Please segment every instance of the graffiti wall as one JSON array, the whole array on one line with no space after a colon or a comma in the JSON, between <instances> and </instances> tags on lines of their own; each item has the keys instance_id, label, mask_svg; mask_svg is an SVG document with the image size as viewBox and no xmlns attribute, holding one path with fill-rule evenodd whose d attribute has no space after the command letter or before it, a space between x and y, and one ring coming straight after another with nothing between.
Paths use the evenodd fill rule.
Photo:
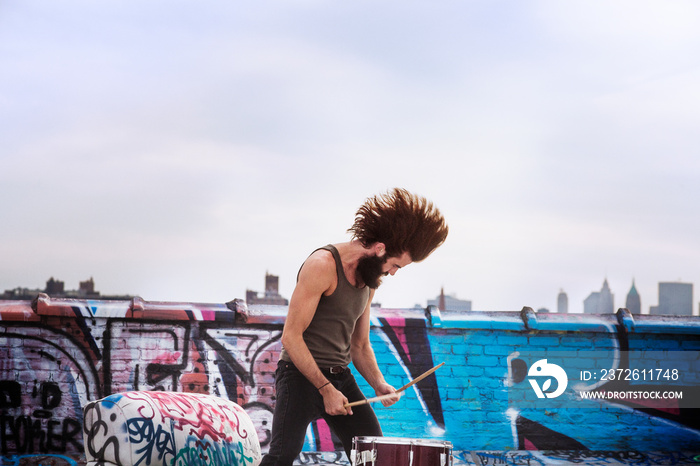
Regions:
<instances>
[{"instance_id":1,"label":"graffiti wall","mask_svg":"<svg viewBox=\"0 0 700 466\"><path fill-rule=\"evenodd\" d=\"M371 341L387 381L398 388L438 364L446 365L408 390L398 404L388 408L374 405L386 436L452 441L457 457L472 458L475 451L622 451L629 452L700 451L700 365L700 318L633 316L623 310L609 316L537 314L526 308L520 312L471 312L443 320L438 310L377 310L372 319ZM36 464L74 464L85 459L84 451L83 408L88 402L128 391L165 391L207 393L236 402L245 409L255 427L263 452L269 444L272 413L275 401L274 378L285 309L249 310L241 300L225 304L162 303L156 302L53 299L41 294L35 301L0 301L0 452L4 464L27 464L27 458L38 458ZM300 464L326 464L344 461L340 444L322 420L310 425ZM589 393L660 391L671 386L683 392L683 399L616 398L574 401L571 390L584 384ZM561 384L556 373L547 379L545 371L560 365L569 384L553 406L542 406ZM571 362L554 364L557 351L578 356ZM361 387L368 397L375 394L356 372ZM637 379L609 376L626 372L638 375ZM637 361L655 362L655 367L636 367ZM658 367L660 360L672 360L674 367ZM520 395L525 390L534 400Z\"/></svg>"}]
</instances>

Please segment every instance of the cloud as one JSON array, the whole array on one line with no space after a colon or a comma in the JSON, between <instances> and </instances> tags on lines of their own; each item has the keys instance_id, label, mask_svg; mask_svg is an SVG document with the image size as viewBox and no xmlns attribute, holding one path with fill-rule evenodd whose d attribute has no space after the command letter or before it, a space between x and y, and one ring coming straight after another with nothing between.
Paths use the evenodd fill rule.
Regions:
<instances>
[{"instance_id":1,"label":"cloud","mask_svg":"<svg viewBox=\"0 0 700 466\"><path fill-rule=\"evenodd\" d=\"M634 275L644 300L650 304L658 281L679 276L696 281L693 233L700 227L692 213L697 196L698 66L691 59L700 39L695 27L699 8L693 2L447 2L435 4L404 2L233 4L221 1L198 7L177 2L75 2L54 6L28 2L1 6L0 47L0 103L6 108L0 126L3 149L0 192L5 200L0 251L10 267L1 271L0 281L6 288L40 282L52 275L76 283L93 275L102 291L143 293L147 299L229 300L261 282L266 270L280 275L282 293L290 296L298 266L316 246L343 239L357 207L369 195L401 185L432 198L452 225L449 241L429 259L388 280L377 296L386 305L410 306L438 294L441 286L481 308L517 310L524 305L553 307L560 287L569 291L572 309L609 274L610 283L625 289Z\"/></svg>"}]
</instances>

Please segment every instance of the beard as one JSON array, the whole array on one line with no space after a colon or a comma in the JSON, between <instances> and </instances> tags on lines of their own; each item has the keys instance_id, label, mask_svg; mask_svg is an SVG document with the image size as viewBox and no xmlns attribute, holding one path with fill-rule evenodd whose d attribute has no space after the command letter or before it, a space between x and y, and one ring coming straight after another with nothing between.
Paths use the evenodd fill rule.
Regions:
<instances>
[{"instance_id":1,"label":"beard","mask_svg":"<svg viewBox=\"0 0 700 466\"><path fill-rule=\"evenodd\" d=\"M380 285L382 281L382 277L387 275L388 273L382 270L388 259L387 254L383 257L373 256L367 256L363 257L359 260L356 272L358 278L367 286L372 289L377 289Z\"/></svg>"}]
</instances>

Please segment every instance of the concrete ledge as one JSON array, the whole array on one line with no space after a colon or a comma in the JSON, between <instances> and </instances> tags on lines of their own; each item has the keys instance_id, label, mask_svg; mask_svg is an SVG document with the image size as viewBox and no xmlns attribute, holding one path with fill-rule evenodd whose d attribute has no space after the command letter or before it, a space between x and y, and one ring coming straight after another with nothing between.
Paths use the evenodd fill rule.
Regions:
<instances>
[{"instance_id":1,"label":"concrete ledge","mask_svg":"<svg viewBox=\"0 0 700 466\"><path fill-rule=\"evenodd\" d=\"M581 464L597 466L632 465L643 465L647 466L664 465L700 465L700 451L682 452L605 451L592 451L588 450L534 451L523 450L501 451L483 450L485 451L453 451L453 466L549 465L558 466L567 466ZM345 466L350 464L344 452L302 452L300 456L295 460L294 465L309 465L328 466L332 465Z\"/></svg>"},{"instance_id":2,"label":"concrete ledge","mask_svg":"<svg viewBox=\"0 0 700 466\"><path fill-rule=\"evenodd\" d=\"M626 309L621 308L614 314L568 314L536 313L531 307L525 307L520 311L469 311L453 314L442 312L434 305L424 309L394 309L372 308L372 326L381 327L381 320L408 327L417 326L444 329L497 330L525 332L578 332L611 333L618 327L626 333L679 334L700 335L700 316L667 316L633 315ZM243 300L235 299L227 303L195 303L147 301L139 297L120 301L65 298L53 298L41 292L34 301L0 301L0 320L11 321L38 321L40 316L91 318L95 317L160 320L213 321L238 325L253 324L283 324L288 310L287 306L247 306Z\"/></svg>"}]
</instances>

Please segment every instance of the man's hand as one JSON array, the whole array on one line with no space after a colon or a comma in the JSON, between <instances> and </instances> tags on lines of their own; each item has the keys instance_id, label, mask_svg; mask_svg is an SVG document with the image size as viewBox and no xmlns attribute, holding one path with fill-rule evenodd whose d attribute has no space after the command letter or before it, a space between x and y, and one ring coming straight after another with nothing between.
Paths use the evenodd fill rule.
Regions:
<instances>
[{"instance_id":1,"label":"man's hand","mask_svg":"<svg viewBox=\"0 0 700 466\"><path fill-rule=\"evenodd\" d=\"M392 405L398 401L401 397L403 393L397 393L395 388L384 381L383 383L379 384L375 390L376 396L388 395L393 393L395 396L390 396L381 400L383 406L387 407Z\"/></svg>"},{"instance_id":2,"label":"man's hand","mask_svg":"<svg viewBox=\"0 0 700 466\"><path fill-rule=\"evenodd\" d=\"M353 413L351 407L345 408L344 405L348 403L348 400L343 393L336 389L332 384L329 384L320 389L320 392L323 397L325 412L330 415L352 415Z\"/></svg>"}]
</instances>

